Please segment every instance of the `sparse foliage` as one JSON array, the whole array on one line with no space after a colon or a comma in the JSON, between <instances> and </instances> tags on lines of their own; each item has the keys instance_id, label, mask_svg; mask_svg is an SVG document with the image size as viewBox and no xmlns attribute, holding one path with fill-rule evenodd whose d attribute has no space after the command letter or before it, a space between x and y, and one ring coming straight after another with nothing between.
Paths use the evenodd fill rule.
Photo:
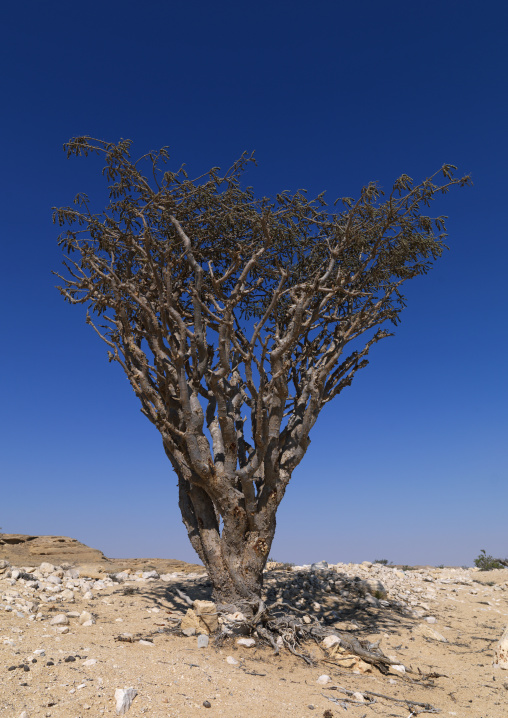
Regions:
<instances>
[{"instance_id":1,"label":"sparse foliage","mask_svg":"<svg viewBox=\"0 0 508 718\"><path fill-rule=\"evenodd\" d=\"M242 173L253 158L244 154L224 175L216 168L193 180L182 167L177 173L166 169L167 148L131 161L129 140L114 144L78 136L65 145L68 156L98 154L105 159L104 174L109 184L109 203L103 212L95 212L85 194L76 195L73 206L55 210L54 221L65 228L58 241L65 252L66 276L60 275L60 291L68 302L88 306L87 321L107 345L109 359L122 367L142 405L142 412L161 433L164 449L178 477L180 510L193 546L210 573L216 599L225 606L259 601L263 570L275 531L275 516L293 472L310 444L310 433L323 407L338 395L367 363L372 346L393 333L386 328L397 324L404 305L402 286L407 280L426 273L445 248L444 216L433 219L424 213L436 195L469 183L469 177L454 178L451 164L417 185L403 174L386 197L374 182L363 188L357 201L347 197L330 209L323 195L310 199L304 190L257 200L251 188L241 186Z\"/></svg>"}]
</instances>

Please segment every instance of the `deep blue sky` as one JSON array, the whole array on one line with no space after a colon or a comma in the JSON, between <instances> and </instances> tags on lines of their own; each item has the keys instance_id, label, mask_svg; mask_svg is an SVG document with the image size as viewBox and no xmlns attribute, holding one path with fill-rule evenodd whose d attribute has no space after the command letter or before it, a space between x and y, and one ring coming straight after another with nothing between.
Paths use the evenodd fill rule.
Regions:
<instances>
[{"instance_id":1,"label":"deep blue sky","mask_svg":"<svg viewBox=\"0 0 508 718\"><path fill-rule=\"evenodd\" d=\"M214 165L227 167L245 150L256 150L258 167L249 170L248 181L260 195L304 186L312 192L327 190L329 198L357 195L362 185L374 179L387 189L402 171L419 180L449 161L473 176L474 187L455 191L435 205L435 213L447 213L450 250L428 276L414 280L407 290L408 304L396 337L376 345L369 365L323 414L314 430L312 445L293 478L280 510L272 556L287 561L387 559L396 563L469 564L482 548L495 555L507 556L507 300L506 163L508 112L506 39L508 14L505 2L430 1L424 3L392 2L195 2L24 2L3 7L1 52L2 144L2 294L0 521L3 531L71 535L114 556L170 557L195 560L177 508L176 479L163 452L158 433L140 413L138 403L119 366L107 362L105 347L83 320L81 309L63 303L50 270L61 267L50 207L69 204L77 191L98 193L103 187L99 162L65 158L61 144L73 135L86 134L109 140L132 138L134 155L169 144L174 168L185 162L194 176Z\"/></svg>"}]
</instances>

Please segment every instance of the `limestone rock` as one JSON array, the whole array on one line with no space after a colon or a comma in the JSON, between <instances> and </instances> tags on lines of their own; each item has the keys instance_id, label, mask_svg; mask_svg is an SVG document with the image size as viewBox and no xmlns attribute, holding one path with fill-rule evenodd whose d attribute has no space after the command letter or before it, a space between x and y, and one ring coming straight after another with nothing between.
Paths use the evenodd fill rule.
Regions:
<instances>
[{"instance_id":1,"label":"limestone rock","mask_svg":"<svg viewBox=\"0 0 508 718\"><path fill-rule=\"evenodd\" d=\"M503 669L508 670L508 626L507 626L495 650L494 659L493 663L494 667Z\"/></svg>"},{"instance_id":2,"label":"limestone rock","mask_svg":"<svg viewBox=\"0 0 508 718\"><path fill-rule=\"evenodd\" d=\"M193 628L196 632L201 631L200 621L195 612L192 608L189 608L186 613L183 617L180 625L180 629L182 630Z\"/></svg>"},{"instance_id":3,"label":"limestone rock","mask_svg":"<svg viewBox=\"0 0 508 718\"><path fill-rule=\"evenodd\" d=\"M95 619L93 615L89 612L87 611L83 611L80 615L78 621L79 624L86 627L87 626L93 625L95 623Z\"/></svg>"},{"instance_id":4,"label":"limestone rock","mask_svg":"<svg viewBox=\"0 0 508 718\"><path fill-rule=\"evenodd\" d=\"M256 644L255 639L251 638L238 638L236 642L237 645L249 648L254 647Z\"/></svg>"},{"instance_id":5,"label":"limestone rock","mask_svg":"<svg viewBox=\"0 0 508 718\"><path fill-rule=\"evenodd\" d=\"M413 629L413 633L417 634L436 641L447 643L447 639L441 634L434 629L430 625L423 623L417 626Z\"/></svg>"},{"instance_id":6,"label":"limestone rock","mask_svg":"<svg viewBox=\"0 0 508 718\"><path fill-rule=\"evenodd\" d=\"M325 685L331 682L332 680L330 676L325 674L322 675L318 677L316 682L320 685Z\"/></svg>"},{"instance_id":7,"label":"limestone rock","mask_svg":"<svg viewBox=\"0 0 508 718\"><path fill-rule=\"evenodd\" d=\"M200 624L206 627L206 633L215 633L218 629L218 618L216 606L212 601L196 600L195 599L193 607L196 615L200 619Z\"/></svg>"},{"instance_id":8,"label":"limestone rock","mask_svg":"<svg viewBox=\"0 0 508 718\"><path fill-rule=\"evenodd\" d=\"M323 648L328 649L336 645L340 645L341 641L341 640L338 636L334 635L330 635L330 636L325 637L322 642Z\"/></svg>"},{"instance_id":9,"label":"limestone rock","mask_svg":"<svg viewBox=\"0 0 508 718\"><path fill-rule=\"evenodd\" d=\"M55 626L66 626L69 624L69 620L67 616L64 614L59 614L50 620L50 625Z\"/></svg>"},{"instance_id":10,"label":"limestone rock","mask_svg":"<svg viewBox=\"0 0 508 718\"><path fill-rule=\"evenodd\" d=\"M204 634L200 634L198 637L197 642L197 647L200 648L207 648L209 644L209 639L208 635Z\"/></svg>"},{"instance_id":11,"label":"limestone rock","mask_svg":"<svg viewBox=\"0 0 508 718\"><path fill-rule=\"evenodd\" d=\"M116 711L117 715L124 715L130 708L134 699L137 695L137 691L132 687L130 688L120 689L116 689L115 691Z\"/></svg>"}]
</instances>

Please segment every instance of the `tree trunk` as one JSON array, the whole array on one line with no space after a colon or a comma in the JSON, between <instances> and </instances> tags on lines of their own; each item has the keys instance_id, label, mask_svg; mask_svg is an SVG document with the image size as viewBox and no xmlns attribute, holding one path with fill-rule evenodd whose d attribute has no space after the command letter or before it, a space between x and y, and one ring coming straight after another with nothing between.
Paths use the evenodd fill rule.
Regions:
<instances>
[{"instance_id":1,"label":"tree trunk","mask_svg":"<svg viewBox=\"0 0 508 718\"><path fill-rule=\"evenodd\" d=\"M260 602L263 585L263 572L275 533L276 522L275 517L277 505L275 501L260 502L254 515L247 515L242 495L237 491L233 493L236 505L229 507L221 518L212 490L209 486L198 485L199 479L193 476L167 452L178 476L179 504L183 520L193 547L206 568L213 587L213 600L230 612L236 609L247 615L256 612Z\"/></svg>"}]
</instances>

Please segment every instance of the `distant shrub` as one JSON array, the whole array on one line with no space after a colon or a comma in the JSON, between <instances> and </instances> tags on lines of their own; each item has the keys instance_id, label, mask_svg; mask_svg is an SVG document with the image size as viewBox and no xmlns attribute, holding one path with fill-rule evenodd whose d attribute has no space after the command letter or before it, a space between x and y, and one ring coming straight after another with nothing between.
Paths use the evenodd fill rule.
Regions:
<instances>
[{"instance_id":1,"label":"distant shrub","mask_svg":"<svg viewBox=\"0 0 508 718\"><path fill-rule=\"evenodd\" d=\"M389 563L391 564L392 562L388 562L388 560L386 559L375 559L374 562L375 564L388 565Z\"/></svg>"},{"instance_id":2,"label":"distant shrub","mask_svg":"<svg viewBox=\"0 0 508 718\"><path fill-rule=\"evenodd\" d=\"M475 566L477 567L482 571L486 571L490 570L503 568L503 565L496 559L491 555L487 555L485 550L482 549L479 556L474 560Z\"/></svg>"},{"instance_id":3,"label":"distant shrub","mask_svg":"<svg viewBox=\"0 0 508 718\"><path fill-rule=\"evenodd\" d=\"M444 569L445 567L445 565L444 564L440 564L440 565L435 566L440 569Z\"/></svg>"}]
</instances>

